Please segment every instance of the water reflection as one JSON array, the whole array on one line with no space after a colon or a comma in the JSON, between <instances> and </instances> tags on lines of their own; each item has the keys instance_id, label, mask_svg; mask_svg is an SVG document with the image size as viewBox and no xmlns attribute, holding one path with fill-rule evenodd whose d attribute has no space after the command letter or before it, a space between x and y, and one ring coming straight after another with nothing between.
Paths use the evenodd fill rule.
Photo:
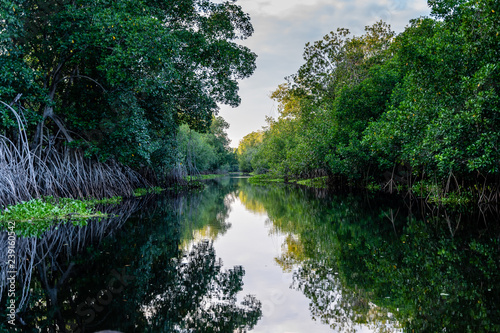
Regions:
<instances>
[{"instance_id":1,"label":"water reflection","mask_svg":"<svg viewBox=\"0 0 500 333\"><path fill-rule=\"evenodd\" d=\"M418 207L421 214L415 215L402 203L351 196L317 196L312 192L304 189L279 186L257 187L241 182L242 203L251 202L250 209L259 203L266 210L275 232L287 233L281 254L275 261L286 271L294 271L293 287L309 298L312 317L340 332L355 332L361 323L372 331L389 332L400 328L407 332L434 332L446 330L452 332L500 332L500 248L498 227L492 221L499 221L498 216L472 215L461 212L451 213L439 208L430 210Z\"/></svg>"},{"instance_id":2,"label":"water reflection","mask_svg":"<svg viewBox=\"0 0 500 333\"><path fill-rule=\"evenodd\" d=\"M204 208L196 209L196 198L187 203L184 196L161 198L145 204L132 218L114 223L112 231L101 233L104 237L96 238L94 234L90 237L78 239L78 252L55 251L61 246L53 246L49 252L41 257L35 257L27 251L19 253L19 262L34 262L31 269L31 294L20 309L16 327L26 332L93 332L105 329L113 329L125 332L244 332L252 328L261 317L261 304L255 297L248 295L238 302L237 295L241 289L244 270L241 266L223 269L221 260L217 258L211 241L203 241L191 247L190 251L183 250L181 236L187 232L180 223L191 212L202 212ZM218 208L208 209L217 215L221 213L221 201L210 203ZM207 221L214 222L224 220L221 216L213 218L212 213L206 213ZM102 226L92 224L80 230L93 230ZM0 329L8 329L4 312ZM44 237L36 242L55 244ZM2 294L2 303L7 304L6 295ZM63 242L62 249L68 244ZM63 233L60 228L56 232Z\"/></svg>"},{"instance_id":3,"label":"water reflection","mask_svg":"<svg viewBox=\"0 0 500 333\"><path fill-rule=\"evenodd\" d=\"M7 254L6 250L0 253L0 287L0 299L5 300L6 296L6 283L9 270L16 272L17 289L18 297L15 304L18 309L24 309L32 294L32 279L38 278L38 282L45 288L48 304L58 304L58 289L72 273L74 267L73 256L86 249L89 245L98 244L106 237L110 236L123 225L133 212L139 209L144 202L138 201L128 201L118 206L99 207L111 217L99 221L95 218L91 219L84 228L68 222L61 223L44 232L43 237L20 237L15 240L16 260L14 269L8 267ZM0 232L0 248L7 249L8 232Z\"/></svg>"},{"instance_id":4,"label":"water reflection","mask_svg":"<svg viewBox=\"0 0 500 333\"><path fill-rule=\"evenodd\" d=\"M204 241L195 245L188 255L183 256L180 263L176 264L175 269L166 274L154 288L156 296L146 306L150 327L155 327L154 331L169 332L183 331L181 329L193 329L204 332L226 332L245 331L255 325L261 316L260 302L250 295L245 296L240 306L236 304L236 297L242 286L243 268L238 266L226 271L222 271L222 262L216 259L215 252L210 242Z\"/></svg>"},{"instance_id":5,"label":"water reflection","mask_svg":"<svg viewBox=\"0 0 500 333\"><path fill-rule=\"evenodd\" d=\"M181 238L183 247L187 248L191 243L206 239L216 240L219 237L224 235L231 226L231 224L228 220L228 216L231 209L231 204L235 201L238 181L227 177L225 178L220 178L208 182L209 186L200 192L189 195L183 195L178 198L178 209L182 227L182 233Z\"/></svg>"},{"instance_id":6,"label":"water reflection","mask_svg":"<svg viewBox=\"0 0 500 333\"><path fill-rule=\"evenodd\" d=\"M330 329L340 332L369 331L374 332L500 332L500 249L498 219L485 214L471 215L466 212L450 212L438 207L407 207L403 202L349 195L339 196L288 186L252 186L244 179L219 179L199 193L158 197L153 200L136 201L113 220L92 223L85 227L60 226L39 239L18 239L19 268L17 304L22 304L17 327L27 332L92 332L108 329L130 332L236 332L286 326L283 321L296 323L298 308L307 317L324 325L320 327L301 319L301 328ZM239 265L241 257L249 259L247 287L260 288L263 302L275 313L262 319L264 307L256 297L241 295L245 269ZM215 249L223 259L237 258L229 269L224 269ZM7 328L4 312L0 324L0 331ZM279 283L269 283L277 277L272 269L278 271ZM4 305L7 300L4 291L0 299ZM271 244L279 250L262 248ZM295 296L286 293L293 287ZM266 243L262 237L272 239Z\"/></svg>"}]
</instances>

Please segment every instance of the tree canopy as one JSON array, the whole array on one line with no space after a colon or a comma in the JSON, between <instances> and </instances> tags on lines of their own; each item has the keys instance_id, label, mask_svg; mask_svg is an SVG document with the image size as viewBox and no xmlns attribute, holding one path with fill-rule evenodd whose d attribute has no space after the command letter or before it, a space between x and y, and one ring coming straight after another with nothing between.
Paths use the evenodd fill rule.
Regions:
<instances>
[{"instance_id":1,"label":"tree canopy","mask_svg":"<svg viewBox=\"0 0 500 333\"><path fill-rule=\"evenodd\" d=\"M360 186L373 181L392 187L394 181L410 188L418 182L434 182L445 192L467 188L477 195L478 200L485 200L484 191L476 184L481 183L494 197L500 190L499 112L500 108L499 73L499 5L496 1L434 0L429 2L433 17L423 17L412 20L403 32L396 36L387 24L379 22L365 28L365 35L352 37L348 29L340 28L328 34L321 40L305 45L304 63L285 85L280 85L272 95L280 104L278 119L272 119L263 134L264 139L250 164L266 164L277 176L301 178L325 175L351 185Z\"/></svg>"},{"instance_id":2,"label":"tree canopy","mask_svg":"<svg viewBox=\"0 0 500 333\"><path fill-rule=\"evenodd\" d=\"M208 129L219 103L235 106L240 103L237 80L250 76L255 69L256 55L236 41L250 37L253 31L249 16L233 1L213 2L206 0L145 1L30 0L2 1L0 8L0 100L10 103L21 93L15 104L20 107L27 122L26 127L34 145L45 144L51 137L62 136L65 142L84 149L89 156L96 156L104 160L111 158L127 164L142 166L166 163L162 157L174 151L176 130L179 125L184 123L199 131ZM6 134L14 132L13 117L6 109L1 108L2 127Z\"/></svg>"}]
</instances>

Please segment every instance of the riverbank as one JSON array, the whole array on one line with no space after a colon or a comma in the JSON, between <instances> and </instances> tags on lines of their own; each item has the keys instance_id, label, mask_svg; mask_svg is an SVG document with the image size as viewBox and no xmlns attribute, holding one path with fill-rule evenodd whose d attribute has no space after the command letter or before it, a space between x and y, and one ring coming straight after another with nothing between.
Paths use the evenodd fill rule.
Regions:
<instances>
[{"instance_id":1,"label":"riverbank","mask_svg":"<svg viewBox=\"0 0 500 333\"><path fill-rule=\"evenodd\" d=\"M316 188L324 188L322 189L328 188L328 177L320 177L308 179L290 179L286 180L282 177L277 177L271 176L267 174L261 174L259 175L254 175L250 177L249 182L255 185L262 185L276 183L283 183L296 184Z\"/></svg>"},{"instance_id":2,"label":"riverbank","mask_svg":"<svg viewBox=\"0 0 500 333\"><path fill-rule=\"evenodd\" d=\"M159 194L165 191L175 192L198 191L204 189L205 185L202 181L206 180L215 179L227 176L227 174L207 174L209 175L189 176L184 178L185 182L180 183L176 183L171 186L163 188L158 186L146 187L140 187L133 190L133 195L128 197L116 196L108 198L91 198L77 199L65 197L59 198L52 196L44 196L6 206L4 210L0 212L0 230L7 229L10 225L14 225L13 230L16 234L24 236L38 236L48 229L52 226L62 222L69 222L80 226L85 225L86 221L93 218L100 220L109 217L107 213L101 211L103 207L120 204L126 199L142 197L142 196Z\"/></svg>"},{"instance_id":3,"label":"riverbank","mask_svg":"<svg viewBox=\"0 0 500 333\"><path fill-rule=\"evenodd\" d=\"M493 195L488 196L486 192L479 191L477 185L475 189L461 188L451 191L446 186L428 181L418 181L409 186L400 183L398 184L393 181L383 183L369 182L361 185L347 184L346 188L350 190L365 191L372 194L381 193L391 193L406 196L417 199L423 200L428 203L444 206L451 208L466 207L476 204L494 204L498 202L497 196ZM249 182L255 185L284 184L293 184L322 189L334 188L331 181L326 176L307 179L297 179L291 178L287 179L271 174L254 174L250 176Z\"/></svg>"}]
</instances>

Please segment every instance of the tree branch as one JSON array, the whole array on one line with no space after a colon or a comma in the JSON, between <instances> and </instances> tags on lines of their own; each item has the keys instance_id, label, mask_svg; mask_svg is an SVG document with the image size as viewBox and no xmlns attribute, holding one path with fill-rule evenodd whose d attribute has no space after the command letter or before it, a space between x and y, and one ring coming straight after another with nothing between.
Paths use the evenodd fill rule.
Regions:
<instances>
[{"instance_id":1,"label":"tree branch","mask_svg":"<svg viewBox=\"0 0 500 333\"><path fill-rule=\"evenodd\" d=\"M72 76L67 76L62 78L58 81L57 81L55 85L56 85L60 82L64 80L67 80L73 78L84 78L89 80L93 82L99 86L104 92L107 92L107 90L98 82L90 77L83 75L70 75Z\"/></svg>"}]
</instances>

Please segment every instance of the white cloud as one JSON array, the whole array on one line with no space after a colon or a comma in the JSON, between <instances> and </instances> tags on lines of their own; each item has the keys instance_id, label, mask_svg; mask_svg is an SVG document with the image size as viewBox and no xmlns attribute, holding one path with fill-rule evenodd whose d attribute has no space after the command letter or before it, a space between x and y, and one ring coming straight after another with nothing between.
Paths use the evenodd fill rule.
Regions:
<instances>
[{"instance_id":1,"label":"white cloud","mask_svg":"<svg viewBox=\"0 0 500 333\"><path fill-rule=\"evenodd\" d=\"M257 15L267 15L280 17L287 16L288 12L292 12L299 7L314 6L322 3L329 2L322 0L310 0L306 3L302 0L240 0L239 3L241 5L247 10Z\"/></svg>"}]
</instances>

